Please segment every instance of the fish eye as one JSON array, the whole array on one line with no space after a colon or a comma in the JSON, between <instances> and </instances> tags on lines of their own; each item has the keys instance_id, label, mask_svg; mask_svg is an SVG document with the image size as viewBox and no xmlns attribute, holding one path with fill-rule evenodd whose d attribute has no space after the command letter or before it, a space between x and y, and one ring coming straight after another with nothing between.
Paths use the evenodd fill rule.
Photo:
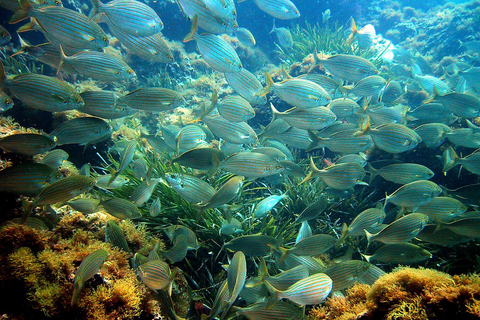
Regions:
<instances>
[{"instance_id":1,"label":"fish eye","mask_svg":"<svg viewBox=\"0 0 480 320\"><path fill-rule=\"evenodd\" d=\"M4 32L2 35L2 38L6 38L7 36L6 32L5 34Z\"/></svg>"},{"instance_id":2,"label":"fish eye","mask_svg":"<svg viewBox=\"0 0 480 320\"><path fill-rule=\"evenodd\" d=\"M103 39L104 42L108 42L108 37L106 36L104 36Z\"/></svg>"},{"instance_id":3,"label":"fish eye","mask_svg":"<svg viewBox=\"0 0 480 320\"><path fill-rule=\"evenodd\" d=\"M95 130L94 132L95 134L99 134L100 132L100 130Z\"/></svg>"},{"instance_id":4,"label":"fish eye","mask_svg":"<svg viewBox=\"0 0 480 320\"><path fill-rule=\"evenodd\" d=\"M129 74L134 74L134 71L132 69L128 69L127 72Z\"/></svg>"},{"instance_id":5,"label":"fish eye","mask_svg":"<svg viewBox=\"0 0 480 320\"><path fill-rule=\"evenodd\" d=\"M234 10L233 13L234 16L238 15L237 14L236 10Z\"/></svg>"},{"instance_id":6,"label":"fish eye","mask_svg":"<svg viewBox=\"0 0 480 320\"><path fill-rule=\"evenodd\" d=\"M225 27L228 25L226 23L222 23L222 26Z\"/></svg>"},{"instance_id":7,"label":"fish eye","mask_svg":"<svg viewBox=\"0 0 480 320\"><path fill-rule=\"evenodd\" d=\"M119 71L114 71L115 74L119 74ZM128 72L128 71L127 70L127 72Z\"/></svg>"}]
</instances>

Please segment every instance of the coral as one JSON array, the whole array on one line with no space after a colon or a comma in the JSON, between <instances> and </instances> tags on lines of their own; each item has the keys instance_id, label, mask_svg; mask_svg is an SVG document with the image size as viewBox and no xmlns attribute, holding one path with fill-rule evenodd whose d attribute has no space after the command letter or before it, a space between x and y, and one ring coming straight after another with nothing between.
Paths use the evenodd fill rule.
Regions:
<instances>
[{"instance_id":1,"label":"coral","mask_svg":"<svg viewBox=\"0 0 480 320\"><path fill-rule=\"evenodd\" d=\"M371 287L367 285L356 285L346 292L344 297L337 296L329 298L324 305L312 309L309 314L309 319L384 319L388 320L401 319L415 320L430 319L478 319L480 315L480 276L476 274L451 276L445 273L431 269L417 269L405 267L401 267L379 278Z\"/></svg>"}]
</instances>

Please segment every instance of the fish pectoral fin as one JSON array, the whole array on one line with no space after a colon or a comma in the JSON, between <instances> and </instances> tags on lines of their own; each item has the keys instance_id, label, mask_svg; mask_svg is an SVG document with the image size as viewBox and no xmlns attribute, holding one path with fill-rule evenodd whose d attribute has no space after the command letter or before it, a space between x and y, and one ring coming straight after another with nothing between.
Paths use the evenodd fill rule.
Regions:
<instances>
[{"instance_id":1,"label":"fish pectoral fin","mask_svg":"<svg viewBox=\"0 0 480 320\"><path fill-rule=\"evenodd\" d=\"M87 41L92 42L94 40L96 40L94 39L96 38L91 35L87 34L84 34L80 36Z\"/></svg>"},{"instance_id":2,"label":"fish pectoral fin","mask_svg":"<svg viewBox=\"0 0 480 320\"><path fill-rule=\"evenodd\" d=\"M63 97L59 95L55 94L50 95L56 100L63 103L67 102L69 100L67 100Z\"/></svg>"}]
</instances>

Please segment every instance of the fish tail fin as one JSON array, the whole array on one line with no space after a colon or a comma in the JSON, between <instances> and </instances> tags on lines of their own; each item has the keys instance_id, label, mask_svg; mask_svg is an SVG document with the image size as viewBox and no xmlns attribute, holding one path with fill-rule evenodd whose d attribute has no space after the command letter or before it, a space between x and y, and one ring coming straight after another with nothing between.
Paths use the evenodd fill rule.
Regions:
<instances>
[{"instance_id":1,"label":"fish tail fin","mask_svg":"<svg viewBox=\"0 0 480 320\"><path fill-rule=\"evenodd\" d=\"M425 104L429 103L433 101L438 97L441 97L442 95L438 90L436 86L437 85L433 85L433 94L430 98L423 102Z\"/></svg>"},{"instance_id":2,"label":"fish tail fin","mask_svg":"<svg viewBox=\"0 0 480 320\"><path fill-rule=\"evenodd\" d=\"M65 53L61 44L59 46L60 60L59 64L57 68L57 75L58 75L65 62L67 58L66 54Z\"/></svg>"},{"instance_id":3,"label":"fish tail fin","mask_svg":"<svg viewBox=\"0 0 480 320\"><path fill-rule=\"evenodd\" d=\"M370 163L367 162L367 168L366 168L369 173L370 173L369 184L373 181L376 176L378 176L378 170L372 167Z\"/></svg>"},{"instance_id":4,"label":"fish tail fin","mask_svg":"<svg viewBox=\"0 0 480 320\"><path fill-rule=\"evenodd\" d=\"M369 232L368 231L364 229L365 234L367 239L367 248L368 248L371 242L373 237L375 236Z\"/></svg>"},{"instance_id":5,"label":"fish tail fin","mask_svg":"<svg viewBox=\"0 0 480 320\"><path fill-rule=\"evenodd\" d=\"M367 120L365 124L365 125L362 126L361 130L355 133L354 132L354 136L361 136L363 135L371 129L371 125L370 118L371 117L367 116Z\"/></svg>"},{"instance_id":6,"label":"fish tail fin","mask_svg":"<svg viewBox=\"0 0 480 320\"><path fill-rule=\"evenodd\" d=\"M318 147L319 143L324 139L320 137L314 132L310 130L308 130L308 134L311 141L312 139L312 141L308 146L305 151L308 152L312 151L313 150Z\"/></svg>"},{"instance_id":7,"label":"fish tail fin","mask_svg":"<svg viewBox=\"0 0 480 320\"><path fill-rule=\"evenodd\" d=\"M180 268L176 267L171 271L169 278L169 282L166 289L169 295L170 297L172 293L173 283L175 278L178 273L179 269Z\"/></svg>"},{"instance_id":8,"label":"fish tail fin","mask_svg":"<svg viewBox=\"0 0 480 320\"><path fill-rule=\"evenodd\" d=\"M6 73L4 65L2 61L0 61L0 87L5 80L6 78Z\"/></svg>"},{"instance_id":9,"label":"fish tail fin","mask_svg":"<svg viewBox=\"0 0 480 320\"><path fill-rule=\"evenodd\" d=\"M31 9L31 5L29 1L27 0L19 0L19 3L20 7L12 16L9 21L10 24L14 24L23 20L27 18L30 10Z\"/></svg>"},{"instance_id":10,"label":"fish tail fin","mask_svg":"<svg viewBox=\"0 0 480 320\"><path fill-rule=\"evenodd\" d=\"M459 163L460 158L459 157L453 148L451 146L444 151L444 155L441 157L444 159L443 168L442 170L446 176L446 172L458 165Z\"/></svg>"},{"instance_id":11,"label":"fish tail fin","mask_svg":"<svg viewBox=\"0 0 480 320\"><path fill-rule=\"evenodd\" d=\"M270 34L274 32L276 28L275 25L275 19L273 19L273 26L270 32L268 33Z\"/></svg>"},{"instance_id":12,"label":"fish tail fin","mask_svg":"<svg viewBox=\"0 0 480 320\"><path fill-rule=\"evenodd\" d=\"M205 103L204 107L204 111L200 117L200 120L204 117L211 113L215 107L218 101L218 91L215 89L213 89L210 106L207 108Z\"/></svg>"},{"instance_id":13,"label":"fish tail fin","mask_svg":"<svg viewBox=\"0 0 480 320\"><path fill-rule=\"evenodd\" d=\"M289 250L283 247L279 247L278 250L279 250L281 254L277 261L277 263L281 263L282 262L289 256L290 252Z\"/></svg>"},{"instance_id":14,"label":"fish tail fin","mask_svg":"<svg viewBox=\"0 0 480 320\"><path fill-rule=\"evenodd\" d=\"M464 46L464 44L462 40L461 42L460 38L458 41L460 45L459 48L465 47Z\"/></svg>"},{"instance_id":15,"label":"fish tail fin","mask_svg":"<svg viewBox=\"0 0 480 320\"><path fill-rule=\"evenodd\" d=\"M315 166L315 165L311 156L310 158L310 167L311 171L308 174L300 183L301 184L305 182L310 180L314 175L314 173L321 171Z\"/></svg>"},{"instance_id":16,"label":"fish tail fin","mask_svg":"<svg viewBox=\"0 0 480 320\"><path fill-rule=\"evenodd\" d=\"M260 92L259 96L264 96L268 94L273 89L271 89L274 82L273 81L267 70L265 73L265 77L266 87Z\"/></svg>"},{"instance_id":17,"label":"fish tail fin","mask_svg":"<svg viewBox=\"0 0 480 320\"><path fill-rule=\"evenodd\" d=\"M21 49L15 53L10 56L11 57L13 57L20 54L25 53L28 48L31 47L18 33L17 35L19 39Z\"/></svg>"},{"instance_id":18,"label":"fish tail fin","mask_svg":"<svg viewBox=\"0 0 480 320\"><path fill-rule=\"evenodd\" d=\"M280 113L274 106L271 102L270 105L272 113L272 120L271 120L272 122L275 121Z\"/></svg>"},{"instance_id":19,"label":"fish tail fin","mask_svg":"<svg viewBox=\"0 0 480 320\"><path fill-rule=\"evenodd\" d=\"M99 10L99 8L101 4L99 0L90 0L90 2L92 5L92 9L88 15L89 19L93 19L96 15L100 13Z\"/></svg>"},{"instance_id":20,"label":"fish tail fin","mask_svg":"<svg viewBox=\"0 0 480 320\"><path fill-rule=\"evenodd\" d=\"M198 16L196 13L192 19L192 23L190 32L184 37L183 42L187 42L193 40L195 35L198 30Z\"/></svg>"},{"instance_id":21,"label":"fish tail fin","mask_svg":"<svg viewBox=\"0 0 480 320\"><path fill-rule=\"evenodd\" d=\"M218 156L214 154L212 157L213 157L213 165L211 169L207 172L207 176L210 178L218 171L218 167L220 162Z\"/></svg>"},{"instance_id":22,"label":"fish tail fin","mask_svg":"<svg viewBox=\"0 0 480 320\"><path fill-rule=\"evenodd\" d=\"M370 258L371 260L372 255L368 255L361 253L360 253L361 255L366 261L370 263Z\"/></svg>"},{"instance_id":23,"label":"fish tail fin","mask_svg":"<svg viewBox=\"0 0 480 320\"><path fill-rule=\"evenodd\" d=\"M267 278L269 276L268 269L266 265L265 259L262 257L260 257L260 261L258 273L258 277L263 280Z\"/></svg>"},{"instance_id":24,"label":"fish tail fin","mask_svg":"<svg viewBox=\"0 0 480 320\"><path fill-rule=\"evenodd\" d=\"M358 29L355 22L354 18L352 16L351 23L351 33L347 39L345 43L348 45L349 44L352 42L355 36L358 32Z\"/></svg>"},{"instance_id":25,"label":"fish tail fin","mask_svg":"<svg viewBox=\"0 0 480 320\"><path fill-rule=\"evenodd\" d=\"M35 206L33 202L27 201L26 200L22 201L23 214L22 217L22 223L26 221L26 220L30 215L32 212Z\"/></svg>"},{"instance_id":26,"label":"fish tail fin","mask_svg":"<svg viewBox=\"0 0 480 320\"><path fill-rule=\"evenodd\" d=\"M271 308L274 304L280 300L279 291L272 285L267 281L264 281L264 283L270 295L267 300L267 307L266 305L267 310L271 309Z\"/></svg>"},{"instance_id":27,"label":"fish tail fin","mask_svg":"<svg viewBox=\"0 0 480 320\"><path fill-rule=\"evenodd\" d=\"M342 227L341 235L339 239L337 241L335 245L335 248L338 249L342 243L346 238L348 234L348 227L346 223L344 223Z\"/></svg>"},{"instance_id":28,"label":"fish tail fin","mask_svg":"<svg viewBox=\"0 0 480 320\"><path fill-rule=\"evenodd\" d=\"M107 186L110 185L118 176L119 174L120 173L111 167L107 170L109 170L111 176L107 184Z\"/></svg>"},{"instance_id":29,"label":"fish tail fin","mask_svg":"<svg viewBox=\"0 0 480 320\"><path fill-rule=\"evenodd\" d=\"M35 24L34 19L30 19L30 21L24 25L17 29L17 34L29 31L34 31L35 29Z\"/></svg>"},{"instance_id":30,"label":"fish tail fin","mask_svg":"<svg viewBox=\"0 0 480 320\"><path fill-rule=\"evenodd\" d=\"M71 301L71 305L73 308L77 304L80 297L80 294L85 285L85 282L80 279L79 280L79 281L74 284L74 290L73 295Z\"/></svg>"},{"instance_id":31,"label":"fish tail fin","mask_svg":"<svg viewBox=\"0 0 480 320\"><path fill-rule=\"evenodd\" d=\"M384 203L381 209L384 213L385 211L385 209L388 202L391 196L388 196L387 192L385 192L385 198Z\"/></svg>"}]
</instances>

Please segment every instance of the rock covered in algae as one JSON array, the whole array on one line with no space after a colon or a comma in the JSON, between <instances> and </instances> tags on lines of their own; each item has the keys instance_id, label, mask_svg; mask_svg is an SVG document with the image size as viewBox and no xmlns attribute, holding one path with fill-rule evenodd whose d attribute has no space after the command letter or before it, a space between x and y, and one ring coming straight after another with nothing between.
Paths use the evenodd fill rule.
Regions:
<instances>
[{"instance_id":1,"label":"rock covered in algae","mask_svg":"<svg viewBox=\"0 0 480 320\"><path fill-rule=\"evenodd\" d=\"M438 320L447 319L480 319L480 276L476 274L451 276L445 273L430 269L420 269L401 267L381 277L372 286L358 284L346 291L345 296L335 296L328 299L324 305L311 309L308 319L333 319L337 320L358 319L407 319L415 320L434 319Z\"/></svg>"}]
</instances>

